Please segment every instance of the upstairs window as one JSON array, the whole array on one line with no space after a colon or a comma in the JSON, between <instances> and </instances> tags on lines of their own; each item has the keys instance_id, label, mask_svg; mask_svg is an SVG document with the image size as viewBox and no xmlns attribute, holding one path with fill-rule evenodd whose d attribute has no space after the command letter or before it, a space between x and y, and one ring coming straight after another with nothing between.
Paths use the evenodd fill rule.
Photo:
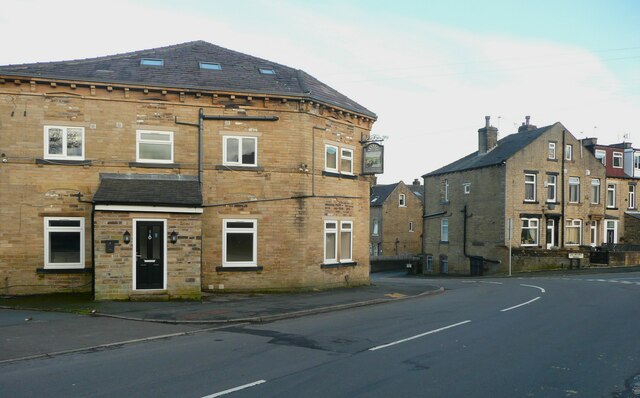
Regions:
<instances>
[{"instance_id":1,"label":"upstairs window","mask_svg":"<svg viewBox=\"0 0 640 398\"><path fill-rule=\"evenodd\" d=\"M414 228L414 224L411 220L409 223L409 232L415 232Z\"/></svg>"},{"instance_id":2,"label":"upstairs window","mask_svg":"<svg viewBox=\"0 0 640 398\"><path fill-rule=\"evenodd\" d=\"M573 148L571 144L567 144L565 147L565 160L571 161L572 159L572 150Z\"/></svg>"},{"instance_id":3,"label":"upstairs window","mask_svg":"<svg viewBox=\"0 0 640 398\"><path fill-rule=\"evenodd\" d=\"M548 174L547 177L546 188L547 186L547 202L551 202L555 203L557 199L556 189L557 185L557 176L553 174Z\"/></svg>"},{"instance_id":4,"label":"upstairs window","mask_svg":"<svg viewBox=\"0 0 640 398\"><path fill-rule=\"evenodd\" d=\"M607 183L607 198L606 207L609 208L616 208L616 184L611 183Z\"/></svg>"},{"instance_id":5,"label":"upstairs window","mask_svg":"<svg viewBox=\"0 0 640 398\"><path fill-rule=\"evenodd\" d=\"M80 160L84 160L84 127L49 126L44 126L44 145L45 151L44 158L49 159Z\"/></svg>"},{"instance_id":6,"label":"upstairs window","mask_svg":"<svg viewBox=\"0 0 640 398\"><path fill-rule=\"evenodd\" d=\"M619 152L613 152L613 165L611 165L615 168L622 168L623 166L623 154Z\"/></svg>"},{"instance_id":7,"label":"upstairs window","mask_svg":"<svg viewBox=\"0 0 640 398\"><path fill-rule=\"evenodd\" d=\"M557 159L556 158L556 143L554 142L549 142L548 145L548 159L553 160Z\"/></svg>"},{"instance_id":8,"label":"upstairs window","mask_svg":"<svg viewBox=\"0 0 640 398\"><path fill-rule=\"evenodd\" d=\"M378 236L379 234L379 223L377 218L373 218L372 221L372 236Z\"/></svg>"},{"instance_id":9,"label":"upstairs window","mask_svg":"<svg viewBox=\"0 0 640 398\"><path fill-rule=\"evenodd\" d=\"M638 170L640 170L640 153L635 152L633 157L634 161L634 168L636 171L634 176L638 176Z\"/></svg>"},{"instance_id":10,"label":"upstairs window","mask_svg":"<svg viewBox=\"0 0 640 398\"><path fill-rule=\"evenodd\" d=\"M246 166L253 167L257 166L257 137L226 136L222 138L224 142L223 147L223 165L232 166Z\"/></svg>"},{"instance_id":11,"label":"upstairs window","mask_svg":"<svg viewBox=\"0 0 640 398\"><path fill-rule=\"evenodd\" d=\"M163 67L164 65L164 60L162 59L142 58L144 59L141 59L140 64L142 66L146 66Z\"/></svg>"},{"instance_id":12,"label":"upstairs window","mask_svg":"<svg viewBox=\"0 0 640 398\"><path fill-rule=\"evenodd\" d=\"M636 207L636 198L635 193L636 189L636 185L632 184L628 184L628 209L635 209Z\"/></svg>"},{"instance_id":13,"label":"upstairs window","mask_svg":"<svg viewBox=\"0 0 640 398\"><path fill-rule=\"evenodd\" d=\"M535 202L536 200L536 175L534 174L525 174L525 192L524 201L531 202Z\"/></svg>"},{"instance_id":14,"label":"upstairs window","mask_svg":"<svg viewBox=\"0 0 640 398\"><path fill-rule=\"evenodd\" d=\"M444 179L443 182L443 200L444 202L448 202L449 200L449 184L448 179Z\"/></svg>"},{"instance_id":15,"label":"upstairs window","mask_svg":"<svg viewBox=\"0 0 640 398\"><path fill-rule=\"evenodd\" d=\"M173 132L137 130L137 161L147 163L173 163Z\"/></svg>"},{"instance_id":16,"label":"upstairs window","mask_svg":"<svg viewBox=\"0 0 640 398\"><path fill-rule=\"evenodd\" d=\"M578 177L569 177L569 203L579 203L580 199L580 178Z\"/></svg>"},{"instance_id":17,"label":"upstairs window","mask_svg":"<svg viewBox=\"0 0 640 398\"><path fill-rule=\"evenodd\" d=\"M600 202L600 196L601 186L600 179L592 179L591 182L591 204L599 204Z\"/></svg>"},{"instance_id":18,"label":"upstairs window","mask_svg":"<svg viewBox=\"0 0 640 398\"><path fill-rule=\"evenodd\" d=\"M401 193L400 195L399 193L399 207L406 207L406 198L405 194Z\"/></svg>"},{"instance_id":19,"label":"upstairs window","mask_svg":"<svg viewBox=\"0 0 640 398\"><path fill-rule=\"evenodd\" d=\"M338 147L331 145L325 145L325 170L329 172L333 172L338 173Z\"/></svg>"},{"instance_id":20,"label":"upstairs window","mask_svg":"<svg viewBox=\"0 0 640 398\"><path fill-rule=\"evenodd\" d=\"M606 151L604 150L600 150L596 149L594 154L597 159L601 161L602 164L606 166Z\"/></svg>"},{"instance_id":21,"label":"upstairs window","mask_svg":"<svg viewBox=\"0 0 640 398\"><path fill-rule=\"evenodd\" d=\"M338 147L340 146L327 144L325 146L325 171L331 173L338 173L348 175L354 175L354 153L353 149Z\"/></svg>"},{"instance_id":22,"label":"upstairs window","mask_svg":"<svg viewBox=\"0 0 640 398\"><path fill-rule=\"evenodd\" d=\"M217 63L209 62L199 62L199 66L201 70L222 70L221 64Z\"/></svg>"},{"instance_id":23,"label":"upstairs window","mask_svg":"<svg viewBox=\"0 0 640 398\"><path fill-rule=\"evenodd\" d=\"M353 174L353 150L342 148L341 151L341 160L340 169L341 173L346 174Z\"/></svg>"}]
</instances>

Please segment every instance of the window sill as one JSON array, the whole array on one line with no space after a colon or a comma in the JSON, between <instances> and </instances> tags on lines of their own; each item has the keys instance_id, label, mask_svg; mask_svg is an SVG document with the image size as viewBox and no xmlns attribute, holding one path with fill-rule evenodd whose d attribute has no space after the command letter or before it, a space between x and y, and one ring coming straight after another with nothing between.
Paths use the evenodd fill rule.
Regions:
<instances>
[{"instance_id":1,"label":"window sill","mask_svg":"<svg viewBox=\"0 0 640 398\"><path fill-rule=\"evenodd\" d=\"M438 242L441 244L445 244L448 245L449 243L449 241L442 241Z\"/></svg>"},{"instance_id":2,"label":"window sill","mask_svg":"<svg viewBox=\"0 0 640 398\"><path fill-rule=\"evenodd\" d=\"M239 171L264 171L264 167L252 166L240 166L220 165L216 165L215 168L217 170Z\"/></svg>"},{"instance_id":3,"label":"window sill","mask_svg":"<svg viewBox=\"0 0 640 398\"><path fill-rule=\"evenodd\" d=\"M180 168L180 164L178 163L157 163L135 162L129 162L129 167L148 168L169 169L175 169Z\"/></svg>"},{"instance_id":4,"label":"window sill","mask_svg":"<svg viewBox=\"0 0 640 398\"><path fill-rule=\"evenodd\" d=\"M539 202L537 201L529 201L525 200L524 202L523 200L523 204L539 204Z\"/></svg>"},{"instance_id":5,"label":"window sill","mask_svg":"<svg viewBox=\"0 0 640 398\"><path fill-rule=\"evenodd\" d=\"M77 160L57 159L36 159L36 164L43 165L55 165L76 166L92 165L92 160Z\"/></svg>"},{"instance_id":6,"label":"window sill","mask_svg":"<svg viewBox=\"0 0 640 398\"><path fill-rule=\"evenodd\" d=\"M550 159L552 158L548 158L547 161L556 162L558 162L558 159L556 158Z\"/></svg>"},{"instance_id":7,"label":"window sill","mask_svg":"<svg viewBox=\"0 0 640 398\"><path fill-rule=\"evenodd\" d=\"M340 263L325 263L321 264L321 269L328 268L337 268L346 267L357 266L357 262L342 262Z\"/></svg>"},{"instance_id":8,"label":"window sill","mask_svg":"<svg viewBox=\"0 0 640 398\"><path fill-rule=\"evenodd\" d=\"M36 268L36 274L89 274L93 273L93 269L91 268Z\"/></svg>"},{"instance_id":9,"label":"window sill","mask_svg":"<svg viewBox=\"0 0 640 398\"><path fill-rule=\"evenodd\" d=\"M618 208L616 207L606 207L605 211L606 210L618 210Z\"/></svg>"},{"instance_id":10,"label":"window sill","mask_svg":"<svg viewBox=\"0 0 640 398\"><path fill-rule=\"evenodd\" d=\"M322 173L323 176L330 177L342 178L346 179L350 179L354 180L358 178L357 177L356 175L348 174L343 174L334 172L324 171Z\"/></svg>"},{"instance_id":11,"label":"window sill","mask_svg":"<svg viewBox=\"0 0 640 398\"><path fill-rule=\"evenodd\" d=\"M217 267L216 268L216 272L248 272L263 271L263 267L261 266L238 267L230 266L219 266Z\"/></svg>"}]
</instances>

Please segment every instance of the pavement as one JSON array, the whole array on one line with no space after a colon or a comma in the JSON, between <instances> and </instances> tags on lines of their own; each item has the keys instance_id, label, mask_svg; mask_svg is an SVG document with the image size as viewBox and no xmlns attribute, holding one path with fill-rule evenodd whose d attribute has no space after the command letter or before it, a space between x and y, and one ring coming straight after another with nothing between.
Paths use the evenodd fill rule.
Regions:
<instances>
[{"instance_id":1,"label":"pavement","mask_svg":"<svg viewBox=\"0 0 640 398\"><path fill-rule=\"evenodd\" d=\"M22 297L0 297L0 364L22 360L117 347L127 344L210 331L245 323L260 323L370 305L380 304L441 293L445 289L428 283L406 283L404 272L373 274L371 285L365 286L295 293L261 294L211 294L198 301L167 301L159 302L115 301L103 302L91 301L88 295L53 295Z\"/></svg>"}]
</instances>

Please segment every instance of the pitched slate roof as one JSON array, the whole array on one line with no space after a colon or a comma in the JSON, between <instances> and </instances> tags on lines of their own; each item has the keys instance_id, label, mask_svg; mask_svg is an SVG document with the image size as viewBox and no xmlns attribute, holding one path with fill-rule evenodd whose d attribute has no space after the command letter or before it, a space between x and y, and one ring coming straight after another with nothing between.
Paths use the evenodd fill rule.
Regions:
<instances>
[{"instance_id":1,"label":"pitched slate roof","mask_svg":"<svg viewBox=\"0 0 640 398\"><path fill-rule=\"evenodd\" d=\"M399 183L393 183L395 184L381 185L376 185L371 188L370 202L370 206L373 207L378 206L382 206L384 202L387 198L395 189Z\"/></svg>"},{"instance_id":2,"label":"pitched slate roof","mask_svg":"<svg viewBox=\"0 0 640 398\"><path fill-rule=\"evenodd\" d=\"M433 176L462 171L487 167L501 164L511 157L517 152L525 147L547 131L558 125L563 126L558 122L552 125L539 128L533 130L516 133L507 136L499 140L496 147L485 154L479 155L477 151L466 156L450 164L422 176L422 177Z\"/></svg>"},{"instance_id":3,"label":"pitched slate roof","mask_svg":"<svg viewBox=\"0 0 640 398\"><path fill-rule=\"evenodd\" d=\"M407 186L412 192L415 196L422 200L424 191L424 186L422 185L415 185L411 184L413 185L407 185Z\"/></svg>"},{"instance_id":4,"label":"pitched slate roof","mask_svg":"<svg viewBox=\"0 0 640 398\"><path fill-rule=\"evenodd\" d=\"M113 84L149 85L170 88L235 92L251 94L263 94L291 96L313 100L346 109L375 119L376 115L364 107L303 71L214 45L204 41L194 41L176 45L88 59L66 61L0 66L0 75L20 77L33 77ZM164 66L141 66L142 58L164 60ZM200 62L219 63L222 70L200 70ZM259 68L272 68L276 74L260 74Z\"/></svg>"},{"instance_id":5,"label":"pitched slate roof","mask_svg":"<svg viewBox=\"0 0 640 398\"><path fill-rule=\"evenodd\" d=\"M103 173L100 175L101 181L99 187L93 198L94 204L115 204L165 206L192 207L202 205L202 196L199 182L195 176L169 175L147 174L121 174Z\"/></svg>"}]
</instances>

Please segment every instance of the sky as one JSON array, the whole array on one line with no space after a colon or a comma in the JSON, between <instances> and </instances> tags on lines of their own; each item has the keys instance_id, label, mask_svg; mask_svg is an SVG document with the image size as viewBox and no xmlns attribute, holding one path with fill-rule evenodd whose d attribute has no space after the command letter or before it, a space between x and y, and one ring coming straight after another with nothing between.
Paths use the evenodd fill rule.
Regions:
<instances>
[{"instance_id":1,"label":"sky","mask_svg":"<svg viewBox=\"0 0 640 398\"><path fill-rule=\"evenodd\" d=\"M372 133L385 138L385 173L378 176L378 183L387 184L402 180L406 183L477 150L477 130L483 126L487 115L499 130L499 138L514 133L527 115L531 115L531 123L540 127L560 121L576 138L597 137L599 143L610 144L626 140L640 146L640 0L484 1L280 0L189 1L183 0L122 1L62 0L55 1L5 0L0 18L0 65L89 58L200 40L303 70L378 114Z\"/></svg>"}]
</instances>

